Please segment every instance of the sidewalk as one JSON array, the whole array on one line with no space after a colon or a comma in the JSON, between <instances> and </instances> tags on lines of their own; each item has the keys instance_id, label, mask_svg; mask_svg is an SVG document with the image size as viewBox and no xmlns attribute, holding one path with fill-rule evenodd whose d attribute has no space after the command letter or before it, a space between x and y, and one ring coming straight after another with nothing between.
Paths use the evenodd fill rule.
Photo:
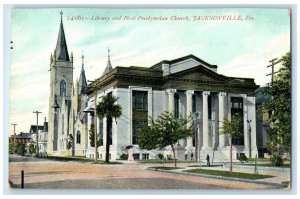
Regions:
<instances>
[{"instance_id":1,"label":"sidewalk","mask_svg":"<svg viewBox=\"0 0 300 199\"><path fill-rule=\"evenodd\" d=\"M274 177L255 180L244 179L228 177L219 176L203 174L198 174L182 172L185 170L200 168L199 166L194 165L178 164L178 167L184 167L184 169L168 170L167 170L148 168L148 170L154 170L162 172L175 173L187 175L191 175L204 177L211 178L228 180L239 181L254 183L260 184L273 185L284 188L288 187L288 185L281 183L284 182L290 181L290 172L286 169L282 171L267 170L266 168L261 169L257 168L258 174L265 175L271 175L276 177ZM233 172L238 172L254 174L254 167L251 171L251 168L244 168L240 167L236 168L233 165ZM202 165L201 168L206 169L212 170L216 170L229 171L229 167L217 166L213 166L209 167Z\"/></svg>"}]
</instances>

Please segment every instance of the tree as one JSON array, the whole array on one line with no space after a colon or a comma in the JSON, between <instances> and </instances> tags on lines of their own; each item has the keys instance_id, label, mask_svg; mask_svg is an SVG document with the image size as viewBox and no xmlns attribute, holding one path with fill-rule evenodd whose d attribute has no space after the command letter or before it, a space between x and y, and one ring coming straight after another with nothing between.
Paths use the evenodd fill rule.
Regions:
<instances>
[{"instance_id":1,"label":"tree","mask_svg":"<svg viewBox=\"0 0 300 199\"><path fill-rule=\"evenodd\" d=\"M175 147L179 140L189 137L193 135L193 131L192 127L188 127L191 121L191 117L186 118L182 118L181 116L177 119L175 119L173 113L165 112L155 120L150 117L149 121L147 126L142 127L138 132L137 139L138 143L141 148L149 150L158 148L162 149L170 145L173 153L175 167L177 168L175 151Z\"/></svg>"},{"instance_id":2,"label":"tree","mask_svg":"<svg viewBox=\"0 0 300 199\"><path fill-rule=\"evenodd\" d=\"M36 153L36 149L34 144L31 143L29 146L29 147L28 151L31 156L35 154Z\"/></svg>"},{"instance_id":3,"label":"tree","mask_svg":"<svg viewBox=\"0 0 300 199\"><path fill-rule=\"evenodd\" d=\"M106 147L105 162L109 162L109 151L110 139L112 139L111 134L110 136L112 129L112 119L115 118L115 120L121 116L122 112L122 107L118 104L116 104L118 98L112 95L113 94L109 94L103 97L101 102L99 102L96 108L97 115L100 119L104 119L102 118L106 117Z\"/></svg>"},{"instance_id":4,"label":"tree","mask_svg":"<svg viewBox=\"0 0 300 199\"><path fill-rule=\"evenodd\" d=\"M90 126L89 135L90 145L91 147L95 147L95 133L94 126L93 122ZM97 138L97 148L99 147L101 143L100 144L100 139L98 135Z\"/></svg>"},{"instance_id":5,"label":"tree","mask_svg":"<svg viewBox=\"0 0 300 199\"><path fill-rule=\"evenodd\" d=\"M68 137L67 148L69 151L72 147L73 149L74 138L72 134L69 134Z\"/></svg>"},{"instance_id":6,"label":"tree","mask_svg":"<svg viewBox=\"0 0 300 199\"><path fill-rule=\"evenodd\" d=\"M264 94L272 96L270 97L272 98L263 105L264 112L269 114L269 122L271 128L267 130L268 135L267 148L271 151L273 155L276 151L280 156L280 150L290 151L291 143L291 56L290 51L280 58L282 66L274 78L272 85L266 89Z\"/></svg>"},{"instance_id":7,"label":"tree","mask_svg":"<svg viewBox=\"0 0 300 199\"><path fill-rule=\"evenodd\" d=\"M241 116L232 116L232 120L224 119L223 124L223 126L220 133L225 134L229 135L230 143L230 172L232 172L232 145L233 139L240 138L243 134L243 121Z\"/></svg>"},{"instance_id":8,"label":"tree","mask_svg":"<svg viewBox=\"0 0 300 199\"><path fill-rule=\"evenodd\" d=\"M25 144L19 141L9 141L9 152L12 153L24 156L26 151L26 147Z\"/></svg>"}]
</instances>

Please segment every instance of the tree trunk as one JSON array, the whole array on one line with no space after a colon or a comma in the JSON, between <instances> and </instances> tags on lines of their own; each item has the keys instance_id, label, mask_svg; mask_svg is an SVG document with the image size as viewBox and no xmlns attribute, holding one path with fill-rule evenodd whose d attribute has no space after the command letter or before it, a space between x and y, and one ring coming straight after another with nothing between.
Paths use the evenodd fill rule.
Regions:
<instances>
[{"instance_id":1,"label":"tree trunk","mask_svg":"<svg viewBox=\"0 0 300 199\"><path fill-rule=\"evenodd\" d=\"M105 162L109 162L109 155L110 139L110 128L112 123L111 119L113 119L109 116L108 115L106 122L107 126L106 124L106 151L105 158Z\"/></svg>"},{"instance_id":2,"label":"tree trunk","mask_svg":"<svg viewBox=\"0 0 300 199\"><path fill-rule=\"evenodd\" d=\"M232 136L230 136L230 172L232 172Z\"/></svg>"},{"instance_id":3,"label":"tree trunk","mask_svg":"<svg viewBox=\"0 0 300 199\"><path fill-rule=\"evenodd\" d=\"M177 164L175 154L175 150L173 145L171 145L172 150L174 159L174 164L176 169L177 168Z\"/></svg>"}]
</instances>

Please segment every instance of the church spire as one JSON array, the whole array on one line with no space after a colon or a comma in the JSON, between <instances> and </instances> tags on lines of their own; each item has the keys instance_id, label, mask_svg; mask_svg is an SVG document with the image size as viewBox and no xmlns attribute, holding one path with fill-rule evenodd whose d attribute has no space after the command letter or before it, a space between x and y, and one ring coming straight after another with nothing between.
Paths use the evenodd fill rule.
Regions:
<instances>
[{"instance_id":1,"label":"church spire","mask_svg":"<svg viewBox=\"0 0 300 199\"><path fill-rule=\"evenodd\" d=\"M63 21L62 17L63 13L61 10L60 15L61 13L61 19L59 32L58 37L56 48L56 54L55 59L61 61L70 61L67 46L65 36L63 25Z\"/></svg>"},{"instance_id":2,"label":"church spire","mask_svg":"<svg viewBox=\"0 0 300 199\"><path fill-rule=\"evenodd\" d=\"M81 94L87 87L87 83L85 74L84 65L84 58L85 58L83 54L83 52L81 57L82 59L82 66L79 80L78 87L78 94Z\"/></svg>"},{"instance_id":3,"label":"church spire","mask_svg":"<svg viewBox=\"0 0 300 199\"><path fill-rule=\"evenodd\" d=\"M113 70L110 60L110 50L108 47L108 60L107 65L104 71L101 76L106 75L104 74L111 72L109 71Z\"/></svg>"}]
</instances>

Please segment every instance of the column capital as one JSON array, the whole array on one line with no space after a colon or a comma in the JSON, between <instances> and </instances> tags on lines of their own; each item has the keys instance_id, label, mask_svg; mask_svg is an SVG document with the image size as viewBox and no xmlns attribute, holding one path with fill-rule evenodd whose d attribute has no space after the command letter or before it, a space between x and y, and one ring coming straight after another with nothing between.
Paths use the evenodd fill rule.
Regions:
<instances>
[{"instance_id":1,"label":"column capital","mask_svg":"<svg viewBox=\"0 0 300 199\"><path fill-rule=\"evenodd\" d=\"M203 90L202 95L210 95L210 91L204 91Z\"/></svg>"},{"instance_id":2,"label":"column capital","mask_svg":"<svg viewBox=\"0 0 300 199\"><path fill-rule=\"evenodd\" d=\"M225 92L219 92L219 96L226 96L228 94Z\"/></svg>"},{"instance_id":3,"label":"column capital","mask_svg":"<svg viewBox=\"0 0 300 199\"><path fill-rule=\"evenodd\" d=\"M172 93L173 94L177 92L177 89L166 89L165 91L168 93Z\"/></svg>"},{"instance_id":4,"label":"column capital","mask_svg":"<svg viewBox=\"0 0 300 199\"><path fill-rule=\"evenodd\" d=\"M190 95L194 94L194 90L187 90L186 89L185 94L189 94Z\"/></svg>"}]
</instances>

